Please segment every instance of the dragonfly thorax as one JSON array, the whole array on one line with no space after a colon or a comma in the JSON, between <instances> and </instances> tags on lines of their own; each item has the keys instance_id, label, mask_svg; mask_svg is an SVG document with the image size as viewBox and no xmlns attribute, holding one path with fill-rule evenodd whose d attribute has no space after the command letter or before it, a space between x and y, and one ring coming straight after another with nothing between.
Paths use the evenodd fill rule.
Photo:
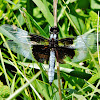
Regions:
<instances>
[{"instance_id":1,"label":"dragonfly thorax","mask_svg":"<svg viewBox=\"0 0 100 100\"><path fill-rule=\"evenodd\" d=\"M50 48L54 48L58 46L58 35L59 31L58 27L54 27L56 26L50 28L50 35L49 46Z\"/></svg>"},{"instance_id":2,"label":"dragonfly thorax","mask_svg":"<svg viewBox=\"0 0 100 100\"><path fill-rule=\"evenodd\" d=\"M50 48L54 48L58 46L58 34L51 34L50 37L49 46Z\"/></svg>"}]
</instances>

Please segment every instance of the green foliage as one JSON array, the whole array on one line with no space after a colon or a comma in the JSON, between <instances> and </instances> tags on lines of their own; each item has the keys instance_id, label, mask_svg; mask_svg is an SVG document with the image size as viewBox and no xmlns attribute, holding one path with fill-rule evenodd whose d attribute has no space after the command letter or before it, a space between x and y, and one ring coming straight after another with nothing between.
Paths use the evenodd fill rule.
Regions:
<instances>
[{"instance_id":1,"label":"green foliage","mask_svg":"<svg viewBox=\"0 0 100 100\"><path fill-rule=\"evenodd\" d=\"M0 80L0 98L6 98L10 95L10 91L8 86L4 85L3 84Z\"/></svg>"},{"instance_id":2,"label":"green foliage","mask_svg":"<svg viewBox=\"0 0 100 100\"><path fill-rule=\"evenodd\" d=\"M8 85L3 85L0 81L0 99L7 98L8 96L8 100L10 100L14 98L20 100L18 99L25 100L23 99L32 100L37 100L41 99L48 100L59 100L57 76L55 70L55 78L53 83L52 86L49 85L46 70L48 70L48 65L38 63L34 58L34 62L26 58L19 54L16 54L10 50L13 50L7 45L10 43L4 41L10 39L12 39L20 43L9 31L10 30L6 30L1 26L5 24L15 25L22 29L27 31L31 33L35 33L48 38L49 36L49 28L54 25L53 10L53 0L52 1L48 0L0 0L0 55L0 80L6 84ZM99 87L100 83L100 67L98 59L98 54L96 46L96 41L97 43L95 36L90 33L92 32L96 32L97 30L98 12L100 8L100 4L99 0L58 0L58 6L57 10L58 18L58 26L60 31L59 34L59 38L63 38L81 35L91 38L86 40L84 45L85 45L89 48L84 52L76 52L79 50L75 50L76 54L75 58L71 61L67 56L65 60L66 64L60 64L61 74L62 96L64 100L100 100L100 91ZM7 48L8 49L4 48L3 44L5 42ZM88 45L91 43L91 46ZM100 27L99 30L100 32Z\"/></svg>"}]
</instances>

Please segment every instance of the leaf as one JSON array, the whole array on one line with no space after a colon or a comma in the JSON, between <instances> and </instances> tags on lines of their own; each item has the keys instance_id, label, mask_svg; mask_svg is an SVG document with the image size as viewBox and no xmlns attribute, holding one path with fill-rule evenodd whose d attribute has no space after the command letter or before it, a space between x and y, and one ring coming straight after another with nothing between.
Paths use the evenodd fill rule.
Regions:
<instances>
[{"instance_id":1,"label":"leaf","mask_svg":"<svg viewBox=\"0 0 100 100\"><path fill-rule=\"evenodd\" d=\"M4 72L0 72L0 77L3 73Z\"/></svg>"},{"instance_id":2,"label":"leaf","mask_svg":"<svg viewBox=\"0 0 100 100\"><path fill-rule=\"evenodd\" d=\"M78 93L78 91L74 89L68 88L67 89L63 89L66 91L72 94L73 93Z\"/></svg>"},{"instance_id":3,"label":"leaf","mask_svg":"<svg viewBox=\"0 0 100 100\"><path fill-rule=\"evenodd\" d=\"M3 84L0 80L0 97L5 98L6 98L10 95L10 91L8 86L4 85Z\"/></svg>"},{"instance_id":4,"label":"leaf","mask_svg":"<svg viewBox=\"0 0 100 100\"><path fill-rule=\"evenodd\" d=\"M27 12L25 8L23 8L23 9L25 12L21 11L20 9L21 14L23 17L23 18L25 21L30 33L34 33L33 29L32 24L29 17L26 13L24 13Z\"/></svg>"},{"instance_id":5,"label":"leaf","mask_svg":"<svg viewBox=\"0 0 100 100\"><path fill-rule=\"evenodd\" d=\"M77 34L79 35L85 32L86 32L86 31L85 25L82 19L76 14L76 15L68 13L65 9L65 13L71 24L74 28ZM70 10L73 11L74 14L73 8ZM61 5L63 9L65 8ZM72 6L72 5L71 4L71 6Z\"/></svg>"},{"instance_id":6,"label":"leaf","mask_svg":"<svg viewBox=\"0 0 100 100\"><path fill-rule=\"evenodd\" d=\"M46 0L44 0L44 4L41 0L32 0L39 8L43 14L47 21L50 25L50 26L54 26L54 20L53 16L49 10L48 7Z\"/></svg>"},{"instance_id":7,"label":"leaf","mask_svg":"<svg viewBox=\"0 0 100 100\"><path fill-rule=\"evenodd\" d=\"M11 4L15 5L15 3L14 3L10 0L5 0Z\"/></svg>"},{"instance_id":8,"label":"leaf","mask_svg":"<svg viewBox=\"0 0 100 100\"><path fill-rule=\"evenodd\" d=\"M33 82L33 84L37 87L38 92L47 100L51 100L49 96L47 91L46 90L45 85L41 82L37 80L38 81ZM47 89L51 88L49 87L49 85ZM34 83L35 83L36 84L34 84Z\"/></svg>"},{"instance_id":9,"label":"leaf","mask_svg":"<svg viewBox=\"0 0 100 100\"><path fill-rule=\"evenodd\" d=\"M73 92L73 96L74 96L79 100L88 100L82 95L74 94Z\"/></svg>"},{"instance_id":10,"label":"leaf","mask_svg":"<svg viewBox=\"0 0 100 100\"><path fill-rule=\"evenodd\" d=\"M90 3L91 1L90 5L91 3L91 8L94 9L100 9L100 1L98 0L91 0Z\"/></svg>"},{"instance_id":11,"label":"leaf","mask_svg":"<svg viewBox=\"0 0 100 100\"><path fill-rule=\"evenodd\" d=\"M30 19L35 26L41 34L42 35L47 36L47 35L44 31L38 24L32 17L32 16L25 11L23 10L25 13Z\"/></svg>"},{"instance_id":12,"label":"leaf","mask_svg":"<svg viewBox=\"0 0 100 100\"><path fill-rule=\"evenodd\" d=\"M95 11L91 11L89 12L90 18L91 23L94 29L95 27L97 30L97 25L98 17L97 13L93 12ZM100 32L100 27L98 27L99 29ZM100 21L99 23L100 26ZM100 20L100 16L99 19Z\"/></svg>"}]
</instances>

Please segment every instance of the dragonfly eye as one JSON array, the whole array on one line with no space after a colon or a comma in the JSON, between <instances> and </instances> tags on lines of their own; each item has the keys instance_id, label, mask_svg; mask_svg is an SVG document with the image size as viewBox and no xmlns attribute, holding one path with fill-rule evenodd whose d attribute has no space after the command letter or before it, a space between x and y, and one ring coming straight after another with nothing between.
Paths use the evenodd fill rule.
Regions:
<instances>
[{"instance_id":1,"label":"dragonfly eye","mask_svg":"<svg viewBox=\"0 0 100 100\"><path fill-rule=\"evenodd\" d=\"M52 33L58 34L59 30L59 28L55 26L53 27L51 27L50 30L50 34L54 34Z\"/></svg>"}]
</instances>

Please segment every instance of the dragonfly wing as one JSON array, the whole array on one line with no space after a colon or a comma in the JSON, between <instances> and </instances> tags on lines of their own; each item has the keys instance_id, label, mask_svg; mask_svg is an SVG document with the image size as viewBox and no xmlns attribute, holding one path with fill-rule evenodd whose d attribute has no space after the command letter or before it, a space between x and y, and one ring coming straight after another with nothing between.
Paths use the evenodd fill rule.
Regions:
<instances>
[{"instance_id":1,"label":"dragonfly wing","mask_svg":"<svg viewBox=\"0 0 100 100\"><path fill-rule=\"evenodd\" d=\"M31 41L34 41L38 43L45 42L49 42L49 40L41 36L33 34L30 34L30 37Z\"/></svg>"},{"instance_id":2,"label":"dragonfly wing","mask_svg":"<svg viewBox=\"0 0 100 100\"><path fill-rule=\"evenodd\" d=\"M28 32L17 27L13 25L3 24L5 25L0 26L0 31L7 37L12 40L13 38L13 42L14 41L18 43L22 43L20 42L24 43L28 43L28 41L27 37L25 38L21 38L24 36L28 36Z\"/></svg>"},{"instance_id":3,"label":"dragonfly wing","mask_svg":"<svg viewBox=\"0 0 100 100\"><path fill-rule=\"evenodd\" d=\"M96 45L97 41L97 35L94 33L87 33L89 34L80 35L82 36L77 36L76 40L74 40L74 48L78 49L77 50L75 56L72 60L74 62L79 62L84 60L88 58L89 57L90 57L88 50L88 47L91 52L92 53L96 52L96 47L97 43ZM100 42L100 39L99 40Z\"/></svg>"},{"instance_id":4,"label":"dragonfly wing","mask_svg":"<svg viewBox=\"0 0 100 100\"><path fill-rule=\"evenodd\" d=\"M47 46L41 45L33 45L32 49L32 53L33 53L35 59L39 62L43 63L45 60L48 64L50 54L50 50L48 44Z\"/></svg>"},{"instance_id":5,"label":"dragonfly wing","mask_svg":"<svg viewBox=\"0 0 100 100\"><path fill-rule=\"evenodd\" d=\"M25 43L18 44L13 41L14 40L8 40L10 41L6 41L9 46L10 49L15 52L22 55L27 58L31 60L34 60L34 58L32 54L31 45L23 44ZM5 43L4 42L4 47L6 47Z\"/></svg>"},{"instance_id":6,"label":"dragonfly wing","mask_svg":"<svg viewBox=\"0 0 100 100\"><path fill-rule=\"evenodd\" d=\"M1 26L0 27L0 31L6 36L10 39L18 43L22 43L31 44L35 43L35 45L37 41L37 43L41 43L42 41L42 43L46 41L47 43L49 40L41 36L33 34L29 34L28 32L13 25L9 25L5 24Z\"/></svg>"},{"instance_id":7,"label":"dragonfly wing","mask_svg":"<svg viewBox=\"0 0 100 100\"><path fill-rule=\"evenodd\" d=\"M25 57L29 59L34 61L34 57L39 63L40 62L43 63L44 61L48 62L49 61L49 57L50 53L49 55L50 51L51 50L47 47L49 46L39 45L34 45L32 49L31 46L32 45L23 44L25 43L18 44L16 43L12 40L8 40L7 43L12 51L14 51L14 52L24 56ZM4 47L6 47L5 43L4 42ZM33 58L33 54L34 56Z\"/></svg>"},{"instance_id":8,"label":"dragonfly wing","mask_svg":"<svg viewBox=\"0 0 100 100\"><path fill-rule=\"evenodd\" d=\"M72 59L75 54L74 49L75 51L75 48L68 46L64 46L66 47L59 47L57 48L58 52L58 59L59 63L64 63L63 58L64 60L65 56L68 56Z\"/></svg>"},{"instance_id":9,"label":"dragonfly wing","mask_svg":"<svg viewBox=\"0 0 100 100\"><path fill-rule=\"evenodd\" d=\"M58 40L58 44L62 46L66 46L70 44L70 45L74 43L73 42L74 38L66 38Z\"/></svg>"}]
</instances>

